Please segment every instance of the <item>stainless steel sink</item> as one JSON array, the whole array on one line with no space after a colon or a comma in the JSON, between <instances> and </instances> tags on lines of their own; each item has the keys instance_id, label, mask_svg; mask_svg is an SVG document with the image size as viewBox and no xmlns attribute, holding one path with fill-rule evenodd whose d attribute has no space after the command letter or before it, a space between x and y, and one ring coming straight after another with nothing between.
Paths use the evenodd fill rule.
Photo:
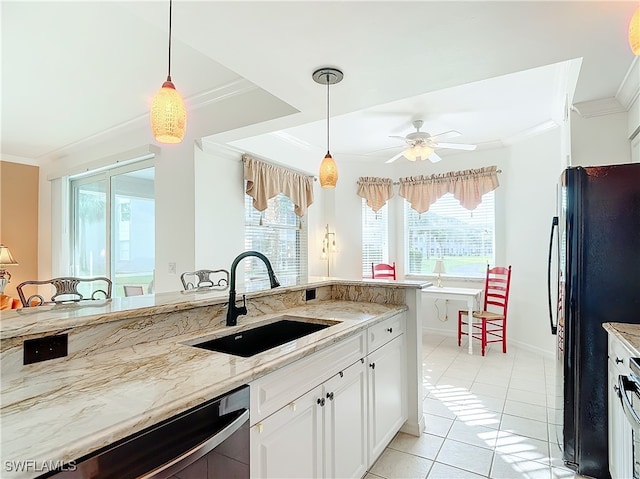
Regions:
<instances>
[{"instance_id":1,"label":"stainless steel sink","mask_svg":"<svg viewBox=\"0 0 640 479\"><path fill-rule=\"evenodd\" d=\"M257 327L192 345L204 349L244 357L249 357L329 327L340 322L325 320L315 320L290 316L282 316L279 320Z\"/></svg>"}]
</instances>

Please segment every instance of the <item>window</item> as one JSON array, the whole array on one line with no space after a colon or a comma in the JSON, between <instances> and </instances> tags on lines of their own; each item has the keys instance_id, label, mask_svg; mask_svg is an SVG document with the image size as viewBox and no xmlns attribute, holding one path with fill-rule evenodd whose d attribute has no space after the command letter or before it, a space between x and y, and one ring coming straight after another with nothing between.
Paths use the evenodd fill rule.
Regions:
<instances>
[{"instance_id":1,"label":"window","mask_svg":"<svg viewBox=\"0 0 640 479\"><path fill-rule=\"evenodd\" d=\"M452 194L448 193L440 198L430 207L429 211L420 215L411 208L405 200L405 210L407 265L408 274L419 275L432 274L436 259L443 258L447 275L466 277L485 277L487 264L494 264L494 232L495 228L494 199L493 191L482 196L482 202L475 210L470 211L462 207Z\"/></svg>"},{"instance_id":2,"label":"window","mask_svg":"<svg viewBox=\"0 0 640 479\"><path fill-rule=\"evenodd\" d=\"M388 263L388 204L385 204L376 214L366 203L366 199L362 198L362 278L371 277L372 272L370 264Z\"/></svg>"},{"instance_id":3,"label":"window","mask_svg":"<svg viewBox=\"0 0 640 479\"><path fill-rule=\"evenodd\" d=\"M307 230L305 222L301 222L299 218L294 212L294 204L286 195L280 194L268 200L267 209L262 212L255 209L252 204L253 200L250 196L245 194L245 250L255 250L265 255L269 260L279 281L283 286L294 284L307 277ZM256 258L250 257L243 260L245 279L246 283L258 281L263 282L268 285L268 278L264 263Z\"/></svg>"},{"instance_id":4,"label":"window","mask_svg":"<svg viewBox=\"0 0 640 479\"><path fill-rule=\"evenodd\" d=\"M142 285L146 291L152 283L155 264L155 223L154 168L148 161L143 164L138 163L72 179L70 183L71 196L72 260L70 274L81 277L108 276L113 282L113 296L124 296L124 285Z\"/></svg>"}]
</instances>

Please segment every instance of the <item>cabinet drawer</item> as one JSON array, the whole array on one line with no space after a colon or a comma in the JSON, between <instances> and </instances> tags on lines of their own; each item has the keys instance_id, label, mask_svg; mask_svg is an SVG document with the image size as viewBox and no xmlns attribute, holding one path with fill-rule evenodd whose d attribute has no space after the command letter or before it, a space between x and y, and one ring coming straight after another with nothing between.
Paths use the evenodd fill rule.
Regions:
<instances>
[{"instance_id":1,"label":"cabinet drawer","mask_svg":"<svg viewBox=\"0 0 640 479\"><path fill-rule=\"evenodd\" d=\"M401 313L385 320L372 326L367 330L368 338L368 351L369 353L380 347L396 337L404 333L405 325L405 317L404 313Z\"/></svg>"},{"instance_id":2,"label":"cabinet drawer","mask_svg":"<svg viewBox=\"0 0 640 479\"><path fill-rule=\"evenodd\" d=\"M250 383L251 393L250 420L251 425L265 418L290 402L292 398L299 397L355 362L366 356L365 333L363 332L345 339L336 344L279 369Z\"/></svg>"},{"instance_id":3,"label":"cabinet drawer","mask_svg":"<svg viewBox=\"0 0 640 479\"><path fill-rule=\"evenodd\" d=\"M629 358L633 356L633 354L613 335L609 333L608 355L611 362L616 369L618 374L626 375L630 373L629 364Z\"/></svg>"}]
</instances>

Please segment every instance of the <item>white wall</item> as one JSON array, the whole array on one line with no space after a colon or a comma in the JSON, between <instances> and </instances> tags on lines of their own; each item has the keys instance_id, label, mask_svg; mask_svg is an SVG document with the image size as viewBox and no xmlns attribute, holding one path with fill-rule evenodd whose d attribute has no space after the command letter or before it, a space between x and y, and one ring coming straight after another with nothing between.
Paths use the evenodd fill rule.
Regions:
<instances>
[{"instance_id":1,"label":"white wall","mask_svg":"<svg viewBox=\"0 0 640 479\"><path fill-rule=\"evenodd\" d=\"M505 240L506 254L512 267L512 280L509 309L508 337L515 343L532 349L554 354L556 337L551 335L548 310L547 273L549 239L552 219L556 210L556 187L562 168L561 130L559 128L510 146L510 167L504 180L507 191L505 218Z\"/></svg>"},{"instance_id":2,"label":"white wall","mask_svg":"<svg viewBox=\"0 0 640 479\"><path fill-rule=\"evenodd\" d=\"M621 164L631 162L631 147L628 132L629 120L626 112L588 118L584 118L572 111L571 118L572 166L596 166L612 164Z\"/></svg>"}]
</instances>

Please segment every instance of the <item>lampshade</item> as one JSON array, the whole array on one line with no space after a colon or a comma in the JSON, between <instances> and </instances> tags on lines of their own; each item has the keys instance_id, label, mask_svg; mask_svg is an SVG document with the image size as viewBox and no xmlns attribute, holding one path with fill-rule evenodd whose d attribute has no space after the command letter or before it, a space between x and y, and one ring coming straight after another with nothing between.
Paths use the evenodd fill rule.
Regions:
<instances>
[{"instance_id":1,"label":"lampshade","mask_svg":"<svg viewBox=\"0 0 640 479\"><path fill-rule=\"evenodd\" d=\"M630 46L632 50L635 55L640 56L640 7L637 8L630 22L629 27L628 37Z\"/></svg>"},{"instance_id":2,"label":"lampshade","mask_svg":"<svg viewBox=\"0 0 640 479\"><path fill-rule=\"evenodd\" d=\"M326 155L322 161L320 166L320 170L319 174L320 178L320 183L323 188L335 188L338 178L338 174L337 165L328 150Z\"/></svg>"},{"instance_id":3,"label":"lampshade","mask_svg":"<svg viewBox=\"0 0 640 479\"><path fill-rule=\"evenodd\" d=\"M163 84L153 100L151 110L151 124L154 137L158 142L165 143L180 143L184 136L186 128L186 108L183 100L168 76L167 81Z\"/></svg>"},{"instance_id":4,"label":"lampshade","mask_svg":"<svg viewBox=\"0 0 640 479\"><path fill-rule=\"evenodd\" d=\"M412 147L407 149L403 154L405 157L411 161L421 160L425 160L435 151L428 146L424 144L417 144Z\"/></svg>"},{"instance_id":5,"label":"lampshade","mask_svg":"<svg viewBox=\"0 0 640 479\"><path fill-rule=\"evenodd\" d=\"M436 262L434 268L433 273L442 274L446 273L446 272L443 260L436 260Z\"/></svg>"},{"instance_id":6,"label":"lampshade","mask_svg":"<svg viewBox=\"0 0 640 479\"><path fill-rule=\"evenodd\" d=\"M169 11L169 37L168 60L168 73L167 78L153 100L150 113L151 126L154 137L158 142L171 144L180 143L184 136L186 128L186 108L183 99L176 89L171 79L171 37L172 15L172 0L170 0Z\"/></svg>"},{"instance_id":7,"label":"lampshade","mask_svg":"<svg viewBox=\"0 0 640 479\"><path fill-rule=\"evenodd\" d=\"M340 70L333 68L321 68L313 73L312 77L317 83L327 85L327 152L320 166L319 174L321 187L326 188L335 188L338 178L338 173L337 164L330 154L329 127L329 120L330 116L329 109L330 104L329 99L329 86L340 82L343 78L343 74Z\"/></svg>"},{"instance_id":8,"label":"lampshade","mask_svg":"<svg viewBox=\"0 0 640 479\"><path fill-rule=\"evenodd\" d=\"M18 265L18 263L12 256L9 248L1 244L0 245L0 268L11 265Z\"/></svg>"}]
</instances>

